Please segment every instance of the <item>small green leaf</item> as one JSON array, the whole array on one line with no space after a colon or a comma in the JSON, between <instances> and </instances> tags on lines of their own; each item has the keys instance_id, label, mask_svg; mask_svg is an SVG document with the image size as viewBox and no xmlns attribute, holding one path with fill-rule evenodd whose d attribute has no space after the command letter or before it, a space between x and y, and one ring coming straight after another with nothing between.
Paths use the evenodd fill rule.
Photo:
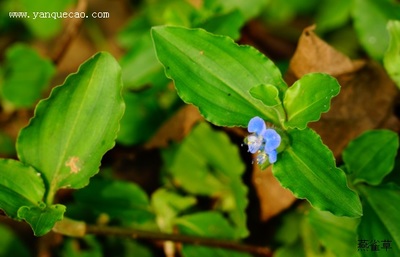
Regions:
<instances>
[{"instance_id":1,"label":"small green leaf","mask_svg":"<svg viewBox=\"0 0 400 257\"><path fill-rule=\"evenodd\" d=\"M18 217L25 220L29 223L33 230L36 236L41 236L49 232L53 228L55 223L63 219L64 213L66 209L65 205L57 204L56 205L46 206L45 207L41 206L31 206L33 207L26 206L22 206L18 211Z\"/></svg>"},{"instance_id":2,"label":"small green leaf","mask_svg":"<svg viewBox=\"0 0 400 257\"><path fill-rule=\"evenodd\" d=\"M286 91L283 102L287 115L287 121L285 124L286 127L304 129L309 122L320 120L321 113L329 111L331 98L339 94L340 86L335 78L327 74L319 73L312 73L304 76L297 81Z\"/></svg>"},{"instance_id":3,"label":"small green leaf","mask_svg":"<svg viewBox=\"0 0 400 257\"><path fill-rule=\"evenodd\" d=\"M173 233L173 221L179 214L179 213L192 206L196 204L197 201L195 197L191 196L183 196L175 192L166 190L165 188L161 188L152 194L151 200L151 204L154 210L157 214L157 223L161 230L166 232Z\"/></svg>"},{"instance_id":4,"label":"small green leaf","mask_svg":"<svg viewBox=\"0 0 400 257\"><path fill-rule=\"evenodd\" d=\"M273 107L282 103L279 97L279 93L278 89L274 86L270 84L265 85L261 84L251 88L249 91L252 97L262 101L264 105L268 106L269 107Z\"/></svg>"},{"instance_id":5,"label":"small green leaf","mask_svg":"<svg viewBox=\"0 0 400 257\"><path fill-rule=\"evenodd\" d=\"M61 187L80 188L88 184L89 178L98 172L101 159L105 152L112 148L119 128L119 123L124 111L124 104L121 94L122 83L119 65L109 53L99 53L80 66L77 73L68 77L63 85L53 89L49 98L40 102L35 111L35 115L28 126L21 130L17 142L17 150L20 161L31 165L41 172L47 189L47 203L52 203L52 199L56 191Z\"/></svg>"},{"instance_id":6,"label":"small green leaf","mask_svg":"<svg viewBox=\"0 0 400 257\"><path fill-rule=\"evenodd\" d=\"M384 56L383 62L386 70L396 84L399 89L400 87L400 20L394 21L396 20L392 20L388 22L387 27L390 36L389 45L387 50Z\"/></svg>"},{"instance_id":7,"label":"small green leaf","mask_svg":"<svg viewBox=\"0 0 400 257\"><path fill-rule=\"evenodd\" d=\"M188 235L207 237L211 237L221 239L234 239L235 231L225 218L220 213L211 211L207 212L203 212L181 217L175 220L175 223L180 233ZM184 257L204 256L227 257L250 257L250 254L215 248L211 248L191 245L183 245L182 252Z\"/></svg>"},{"instance_id":8,"label":"small green leaf","mask_svg":"<svg viewBox=\"0 0 400 257\"><path fill-rule=\"evenodd\" d=\"M307 128L303 130L294 129L288 131L291 142L291 146L285 149L285 151L278 155L278 160L273 166L272 170L274 175L279 181L283 187L287 188L291 191L299 198L306 198L315 208L328 211L338 216L358 217L362 215L361 204L357 194L348 188L345 173L340 169L336 168L333 154L323 143L320 137L312 130Z\"/></svg>"},{"instance_id":9,"label":"small green leaf","mask_svg":"<svg viewBox=\"0 0 400 257\"><path fill-rule=\"evenodd\" d=\"M250 95L249 91L254 85L265 84L271 84L277 87L282 95L287 86L283 80L279 69L268 59L252 47L246 46L239 46L229 38L212 34L200 29L187 29L178 27L162 26L152 28L153 40L158 58L165 68L166 75L173 79L179 95L185 102L195 104L207 120L217 125L230 126L246 126L250 119L255 116L259 116L269 121L279 125L279 119L273 108L268 108Z\"/></svg>"},{"instance_id":10,"label":"small green leaf","mask_svg":"<svg viewBox=\"0 0 400 257\"><path fill-rule=\"evenodd\" d=\"M32 256L29 251L26 245L19 239L17 235L14 234L12 230L1 224L0 225L0 233L1 237L0 244L0 256L26 257L30 257Z\"/></svg>"},{"instance_id":11,"label":"small green leaf","mask_svg":"<svg viewBox=\"0 0 400 257\"><path fill-rule=\"evenodd\" d=\"M213 197L217 199L216 206L221 210L227 213L237 228L235 236L239 237L245 237L248 233L246 226L246 218L245 209L247 205L247 188L243 183L241 177L244 171L245 167L241 160L237 146L231 143L227 135L221 132L213 131L211 127L206 123L199 123L192 131L177 148L167 168L172 177L172 182L178 186L191 193L200 195Z\"/></svg>"},{"instance_id":12,"label":"small green leaf","mask_svg":"<svg viewBox=\"0 0 400 257\"><path fill-rule=\"evenodd\" d=\"M356 189L361 193L362 197L366 199L366 203L363 203L366 213L363 217L358 231L359 239L374 240L391 240L393 249L391 249L394 254L391 256L400 256L400 230L399 226L400 222L400 205L398 204L400 201L400 188L393 185L388 185L375 187L359 184Z\"/></svg>"},{"instance_id":13,"label":"small green leaf","mask_svg":"<svg viewBox=\"0 0 400 257\"><path fill-rule=\"evenodd\" d=\"M36 101L40 99L44 89L48 86L51 78L55 71L53 64L48 60L42 58L34 49L22 44L16 44L7 50L6 55L5 78L1 89L2 93L2 96L14 106L18 108L24 108L31 107Z\"/></svg>"},{"instance_id":14,"label":"small green leaf","mask_svg":"<svg viewBox=\"0 0 400 257\"><path fill-rule=\"evenodd\" d=\"M346 165L346 169L351 175L354 184L361 182L366 182L372 185L379 185L385 176L391 172L394 166L396 156L399 145L399 139L397 133L387 130L372 130L364 133L349 143L343 153L343 159Z\"/></svg>"},{"instance_id":15,"label":"small green leaf","mask_svg":"<svg viewBox=\"0 0 400 257\"><path fill-rule=\"evenodd\" d=\"M154 219L154 215L151 209L149 200L147 194L136 184L123 181L120 181L93 179L88 186L83 189L79 190L74 193L74 196L79 204L83 206L89 207L91 211L98 215L105 213L112 219L122 220L124 224L143 224L148 221Z\"/></svg>"},{"instance_id":16,"label":"small green leaf","mask_svg":"<svg viewBox=\"0 0 400 257\"><path fill-rule=\"evenodd\" d=\"M45 192L45 188L40 174L33 168L20 162L10 159L0 159L0 207L6 214L12 218L17 219L18 217L17 213L19 208L22 206L37 206L42 202Z\"/></svg>"},{"instance_id":17,"label":"small green leaf","mask_svg":"<svg viewBox=\"0 0 400 257\"><path fill-rule=\"evenodd\" d=\"M65 237L62 246L60 250L61 253L61 257L67 257L71 256L78 257L103 257L103 244L93 235L88 235L82 238L73 238ZM86 247L77 247L83 245ZM119 254L115 256L120 256Z\"/></svg>"},{"instance_id":18,"label":"small green leaf","mask_svg":"<svg viewBox=\"0 0 400 257\"><path fill-rule=\"evenodd\" d=\"M312 209L308 214L308 220L311 226L315 231L319 239L323 244L326 247L332 251L338 256L357 256L357 236L356 231L359 221L359 219L350 218L346 217L339 217L335 216L330 213L326 212L322 212Z\"/></svg>"},{"instance_id":19,"label":"small green leaf","mask_svg":"<svg viewBox=\"0 0 400 257\"><path fill-rule=\"evenodd\" d=\"M377 1L375 0L355 0L353 6L353 10L352 14L354 22L354 27L358 35L360 42L371 57L377 60L381 60L383 58L384 54L387 49L389 40L389 34L386 29L387 22L391 19L400 19L400 5L394 1L386 0Z\"/></svg>"}]
</instances>

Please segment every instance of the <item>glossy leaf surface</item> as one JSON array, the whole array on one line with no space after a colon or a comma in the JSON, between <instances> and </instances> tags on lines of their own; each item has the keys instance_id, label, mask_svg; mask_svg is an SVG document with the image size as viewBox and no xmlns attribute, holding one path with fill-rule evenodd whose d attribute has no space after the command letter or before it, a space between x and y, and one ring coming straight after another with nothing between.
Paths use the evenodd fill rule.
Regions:
<instances>
[{"instance_id":1,"label":"glossy leaf surface","mask_svg":"<svg viewBox=\"0 0 400 257\"><path fill-rule=\"evenodd\" d=\"M179 95L186 102L196 105L205 118L216 125L231 126L245 126L252 117L259 116L278 125L279 119L272 108L267 108L257 99L252 98L248 90L258 84L271 84L277 87L281 94L286 90L286 86L277 67L268 59L252 47L246 46L239 46L227 37L214 35L200 29L187 29L178 27L162 26L152 28L152 34L158 59L164 65L166 74L169 78L173 79Z\"/></svg>"},{"instance_id":2,"label":"glossy leaf surface","mask_svg":"<svg viewBox=\"0 0 400 257\"><path fill-rule=\"evenodd\" d=\"M365 182L372 185L377 185L381 183L384 177L392 171L395 163L395 159L399 145L399 139L397 133L387 130L375 130L366 132L357 138L351 141L344 151L343 154L343 159L346 165L346 169L351 175L353 182L353 184L361 182Z\"/></svg>"},{"instance_id":3,"label":"glossy leaf surface","mask_svg":"<svg viewBox=\"0 0 400 257\"><path fill-rule=\"evenodd\" d=\"M291 145L278 155L278 160L274 165L272 170L274 175L284 187L293 192L296 197L307 199L315 208L328 211L338 216L359 217L362 213L361 204L358 195L348 188L345 173L336 167L332 152L323 144L321 138L312 130L307 128L303 130L288 130Z\"/></svg>"},{"instance_id":4,"label":"glossy leaf surface","mask_svg":"<svg viewBox=\"0 0 400 257\"><path fill-rule=\"evenodd\" d=\"M304 129L309 122L320 120L321 113L326 112L330 109L330 104L331 98L339 94L340 86L335 78L327 74L319 73L312 73L304 76L298 80L286 91L283 102L287 115L287 121L285 124L286 127Z\"/></svg>"},{"instance_id":5,"label":"glossy leaf surface","mask_svg":"<svg viewBox=\"0 0 400 257\"><path fill-rule=\"evenodd\" d=\"M20 161L31 165L41 172L47 189L47 203L52 203L52 199L56 191L61 187L80 188L88 184L89 178L98 172L101 159L105 152L112 148L119 128L119 123L124 111L124 103L120 94L122 86L119 65L109 53L99 53L90 59L81 66L76 74L70 75L62 86L54 88L49 98L40 102L35 111L35 115L27 126L20 132L17 143L17 150Z\"/></svg>"},{"instance_id":6,"label":"glossy leaf surface","mask_svg":"<svg viewBox=\"0 0 400 257\"><path fill-rule=\"evenodd\" d=\"M7 215L13 218L18 218L17 214L18 210L21 206L38 206L42 201L45 193L45 189L43 181L39 173L34 168L17 161L9 159L0 159L0 187L1 191L0 198L0 209L4 210Z\"/></svg>"}]
</instances>

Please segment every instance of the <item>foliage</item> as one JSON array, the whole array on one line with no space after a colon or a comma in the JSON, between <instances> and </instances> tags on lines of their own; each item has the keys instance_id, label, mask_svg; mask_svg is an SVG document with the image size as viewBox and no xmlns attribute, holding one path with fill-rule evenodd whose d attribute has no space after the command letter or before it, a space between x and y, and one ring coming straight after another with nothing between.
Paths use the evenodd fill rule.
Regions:
<instances>
[{"instance_id":1,"label":"foliage","mask_svg":"<svg viewBox=\"0 0 400 257\"><path fill-rule=\"evenodd\" d=\"M388 256L400 256L400 196L398 114L395 90L400 87L400 4L391 0L315 1L245 0L165 0L117 1L105 6L95 1L65 0L49 3L45 1L5 0L0 3L0 49L4 50L0 65L0 217L0 255L34 256L33 249L48 250L40 255L97 257L104 256L184 256L250 257L255 252L264 251L265 256L344 256L355 257L378 256L380 250ZM285 213L281 207L274 222L262 223L263 211L287 201L281 191L298 200ZM111 15L106 19L96 19L89 14L104 9ZM85 18L53 18L63 13L85 14ZM25 232L24 223L30 224L34 235ZM307 39L314 49L301 47ZM273 183L264 179L265 173L274 177ZM30 17L12 18L24 12Z\"/></svg>"}]
</instances>

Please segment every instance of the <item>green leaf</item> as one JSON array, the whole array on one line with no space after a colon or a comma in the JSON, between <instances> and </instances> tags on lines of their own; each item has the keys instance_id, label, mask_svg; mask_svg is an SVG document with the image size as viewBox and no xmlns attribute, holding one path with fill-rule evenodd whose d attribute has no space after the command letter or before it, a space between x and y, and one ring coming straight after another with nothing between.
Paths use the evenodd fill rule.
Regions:
<instances>
[{"instance_id":1,"label":"green leaf","mask_svg":"<svg viewBox=\"0 0 400 257\"><path fill-rule=\"evenodd\" d=\"M350 18L352 5L352 1L342 0L325 0L324 3L319 6L319 9L316 17L315 24L317 24L316 28L317 32L326 32L341 28L348 22Z\"/></svg>"},{"instance_id":2,"label":"green leaf","mask_svg":"<svg viewBox=\"0 0 400 257\"><path fill-rule=\"evenodd\" d=\"M387 22L391 19L400 19L400 5L394 1L386 0L377 1L375 0L355 0L353 6L353 14L354 26L358 35L360 42L371 57L377 60L381 60L383 58L384 54L387 49L389 40L389 35L386 29Z\"/></svg>"},{"instance_id":3,"label":"green leaf","mask_svg":"<svg viewBox=\"0 0 400 257\"><path fill-rule=\"evenodd\" d=\"M120 62L122 70L122 78L124 83L124 87L132 89L140 88L141 86L152 83L156 80L161 76L165 76L162 73L162 67L158 61L153 49L152 45L152 41L149 33L140 37L140 38L130 50L121 58Z\"/></svg>"},{"instance_id":4,"label":"green leaf","mask_svg":"<svg viewBox=\"0 0 400 257\"><path fill-rule=\"evenodd\" d=\"M19 208L22 206L37 206L42 202L45 192L45 188L40 174L33 168L20 162L10 159L0 159L0 207L6 214L12 218L17 219L18 217L17 213Z\"/></svg>"},{"instance_id":5,"label":"green leaf","mask_svg":"<svg viewBox=\"0 0 400 257\"><path fill-rule=\"evenodd\" d=\"M390 37L389 41L389 45L383 59L384 65L388 73L396 84L399 89L400 87L400 32L400 20L394 21L396 20L392 20L388 22L387 27Z\"/></svg>"},{"instance_id":6,"label":"green leaf","mask_svg":"<svg viewBox=\"0 0 400 257\"><path fill-rule=\"evenodd\" d=\"M393 249L391 249L393 256L399 256L400 252L400 229L398 224L400 224L400 207L398 204L400 201L400 188L392 185L388 185L376 187L369 186L360 184L357 189L366 200L366 202L362 204L366 210L365 216L363 216L358 232L359 236L359 239L374 240L391 240Z\"/></svg>"},{"instance_id":7,"label":"green leaf","mask_svg":"<svg viewBox=\"0 0 400 257\"><path fill-rule=\"evenodd\" d=\"M279 97L279 93L278 89L274 86L270 84L264 85L262 84L251 88L249 91L252 97L253 97L261 101L265 105L269 107L273 107L282 103Z\"/></svg>"},{"instance_id":8,"label":"green leaf","mask_svg":"<svg viewBox=\"0 0 400 257\"><path fill-rule=\"evenodd\" d=\"M157 223L161 230L169 233L173 233L173 220L183 211L192 206L196 204L197 201L195 197L189 196L184 196L180 195L176 192L170 191L164 188L160 188L152 194L151 200L151 204L153 208L157 215Z\"/></svg>"},{"instance_id":9,"label":"green leaf","mask_svg":"<svg viewBox=\"0 0 400 257\"><path fill-rule=\"evenodd\" d=\"M287 115L287 122L285 123L285 127L302 129L306 128L307 124L312 121L317 121L320 119L321 113L329 111L331 98L339 94L340 86L335 78L327 74L319 73L312 73L304 76L297 81L286 91L283 102Z\"/></svg>"},{"instance_id":10,"label":"green leaf","mask_svg":"<svg viewBox=\"0 0 400 257\"><path fill-rule=\"evenodd\" d=\"M14 106L18 108L23 108L31 107L38 100L39 100L43 91L48 85L52 76L55 72L55 69L52 63L48 60L44 59L33 49L28 46L21 44L16 44L7 50L6 55L5 78L1 89L2 93L2 96Z\"/></svg>"},{"instance_id":11,"label":"green leaf","mask_svg":"<svg viewBox=\"0 0 400 257\"><path fill-rule=\"evenodd\" d=\"M274 123L279 124L279 119L273 108L266 108L261 102L250 95L249 91L254 85L265 84L271 84L277 87L282 95L287 87L281 76L279 69L268 59L252 47L246 46L239 46L227 37L214 35L200 29L189 29L177 27L163 26L152 28L153 39L158 58L165 68L166 75L173 79L179 95L186 102L196 105L207 120L217 125L228 126L246 126L252 117L257 116Z\"/></svg>"},{"instance_id":12,"label":"green leaf","mask_svg":"<svg viewBox=\"0 0 400 257\"><path fill-rule=\"evenodd\" d=\"M241 177L244 171L245 167L241 160L237 146L231 143L227 135L221 132L213 131L209 125L205 123L199 123L192 131L177 148L167 168L172 176L172 182L190 193L195 194L213 197L217 198L216 206L221 210L228 213L232 221L236 226L237 230L235 236L244 238L247 234L245 209L247 206L247 188L243 183Z\"/></svg>"},{"instance_id":13,"label":"green leaf","mask_svg":"<svg viewBox=\"0 0 400 257\"><path fill-rule=\"evenodd\" d=\"M25 220L29 223L33 230L36 236L41 236L49 232L53 228L55 223L63 219L64 213L66 209L65 205L57 204L56 205L46 206L30 206L32 207L26 206L22 206L18 211L18 217Z\"/></svg>"},{"instance_id":14,"label":"green leaf","mask_svg":"<svg viewBox=\"0 0 400 257\"><path fill-rule=\"evenodd\" d=\"M293 192L296 197L307 199L316 209L328 211L338 216L359 217L362 213L361 204L357 194L348 188L344 172L336 167L333 154L323 143L320 137L312 130L308 128L302 130L288 130L291 145L278 155L278 161L274 164L272 169L274 176L278 179L282 186Z\"/></svg>"},{"instance_id":15,"label":"green leaf","mask_svg":"<svg viewBox=\"0 0 400 257\"><path fill-rule=\"evenodd\" d=\"M61 187L80 188L88 184L89 178L98 172L102 156L114 146L116 137L119 127L119 123L124 111L124 103L120 93L122 85L119 65L109 53L99 53L80 66L77 73L69 76L62 86L54 88L49 98L40 102L36 107L35 114L28 126L21 130L17 142L17 150L20 161L31 165L41 172L47 189L47 203L52 203L52 199L56 191Z\"/></svg>"},{"instance_id":16,"label":"green leaf","mask_svg":"<svg viewBox=\"0 0 400 257\"><path fill-rule=\"evenodd\" d=\"M120 129L117 140L119 144L128 145L143 143L151 138L166 118L166 111L162 108L160 96L165 96L169 93L167 91L159 88L153 87L152 88L139 92L124 92L123 97L126 105L126 109L123 117L120 122ZM178 98L174 92L173 91L174 96Z\"/></svg>"},{"instance_id":17,"label":"green leaf","mask_svg":"<svg viewBox=\"0 0 400 257\"><path fill-rule=\"evenodd\" d=\"M208 19L204 22L197 26L215 34L218 34L228 36L235 40L240 38L240 29L243 25L245 21L243 16L240 11L235 9L235 10L222 14L213 16Z\"/></svg>"},{"instance_id":18,"label":"green leaf","mask_svg":"<svg viewBox=\"0 0 400 257\"><path fill-rule=\"evenodd\" d=\"M336 254L336 256L357 256L357 236L356 231L359 221L359 219L350 218L346 217L339 217L335 216L330 213L326 212L322 212L312 209L308 214L308 220L311 226L315 231L319 239L323 244L325 246Z\"/></svg>"},{"instance_id":19,"label":"green leaf","mask_svg":"<svg viewBox=\"0 0 400 257\"><path fill-rule=\"evenodd\" d=\"M265 6L268 1L266 0L255 0L251 1L233 0L228 1L220 0L215 1L215 0L207 0L204 2L217 2L219 6L220 5L223 10L229 11L234 10L236 9L240 11L244 17L246 21L258 15Z\"/></svg>"},{"instance_id":20,"label":"green leaf","mask_svg":"<svg viewBox=\"0 0 400 257\"><path fill-rule=\"evenodd\" d=\"M28 12L29 18L22 20L28 27L35 36L45 39L52 37L59 33L62 28L62 22L64 19L59 15L62 15L62 12L67 11L67 7L71 5L75 1L71 0L62 0L56 1L38 0L34 1L26 0L18 0L21 4L22 10Z\"/></svg>"},{"instance_id":21,"label":"green leaf","mask_svg":"<svg viewBox=\"0 0 400 257\"><path fill-rule=\"evenodd\" d=\"M89 185L83 189L75 192L74 196L79 204L83 206L89 207L91 211L98 215L103 214L107 214L109 218L123 221L124 224L143 224L148 221L154 219L154 215L151 209L149 200L147 194L136 184L123 181L120 181L93 179Z\"/></svg>"},{"instance_id":22,"label":"green leaf","mask_svg":"<svg viewBox=\"0 0 400 257\"><path fill-rule=\"evenodd\" d=\"M211 237L221 239L235 239L234 235L235 231L224 217L220 213L211 211L209 212L203 212L190 215L187 215L175 220L175 223L180 233L188 235L207 237ZM229 257L250 257L251 255L244 253L215 248L211 248L184 244L182 250L183 256L187 257L202 256Z\"/></svg>"},{"instance_id":23,"label":"green leaf","mask_svg":"<svg viewBox=\"0 0 400 257\"><path fill-rule=\"evenodd\" d=\"M0 256L26 257L28 257L32 256L29 251L25 244L14 234L12 230L1 224L0 225L0 233L1 237L0 244Z\"/></svg>"},{"instance_id":24,"label":"green leaf","mask_svg":"<svg viewBox=\"0 0 400 257\"><path fill-rule=\"evenodd\" d=\"M350 173L353 180L353 184L364 182L373 185L377 185L381 183L385 176L392 171L395 163L395 159L399 145L399 139L397 133L387 130L372 130L364 133L349 143L349 144L343 152L343 159L346 166L346 170Z\"/></svg>"}]
</instances>

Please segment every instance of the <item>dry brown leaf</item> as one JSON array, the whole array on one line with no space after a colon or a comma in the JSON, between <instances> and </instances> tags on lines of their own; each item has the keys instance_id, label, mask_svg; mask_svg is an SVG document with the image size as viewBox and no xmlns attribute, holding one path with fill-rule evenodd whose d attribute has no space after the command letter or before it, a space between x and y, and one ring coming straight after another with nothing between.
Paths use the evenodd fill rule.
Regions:
<instances>
[{"instance_id":1,"label":"dry brown leaf","mask_svg":"<svg viewBox=\"0 0 400 257\"><path fill-rule=\"evenodd\" d=\"M289 207L296 199L292 193L288 190L282 187L273 175L271 169L272 165L262 172L257 164L253 164L253 173L252 180L260 202L260 218L263 222L278 214Z\"/></svg>"},{"instance_id":2,"label":"dry brown leaf","mask_svg":"<svg viewBox=\"0 0 400 257\"><path fill-rule=\"evenodd\" d=\"M195 124L203 119L198 110L195 106L191 105L186 105L177 112L176 114L163 124L157 132L150 140L145 146L146 149L158 148L167 147L171 141L181 141L191 130L191 129Z\"/></svg>"},{"instance_id":3,"label":"dry brown leaf","mask_svg":"<svg viewBox=\"0 0 400 257\"><path fill-rule=\"evenodd\" d=\"M393 107L398 91L394 84L388 76L382 66L371 61L352 61L346 56L336 50L315 35L313 31L314 27L310 27L305 29L300 39L297 50L290 63L289 71L286 77L287 82L293 82L308 73L315 72L322 72L327 73L337 78L341 86L341 91L339 95L332 99L331 108L329 112L322 115L321 120L315 123L309 125L320 134L324 142L334 153L336 157L340 156L343 149L348 143L352 139L361 133L366 130L378 128L386 128L398 130L399 126L398 120L393 113Z\"/></svg>"}]
</instances>

